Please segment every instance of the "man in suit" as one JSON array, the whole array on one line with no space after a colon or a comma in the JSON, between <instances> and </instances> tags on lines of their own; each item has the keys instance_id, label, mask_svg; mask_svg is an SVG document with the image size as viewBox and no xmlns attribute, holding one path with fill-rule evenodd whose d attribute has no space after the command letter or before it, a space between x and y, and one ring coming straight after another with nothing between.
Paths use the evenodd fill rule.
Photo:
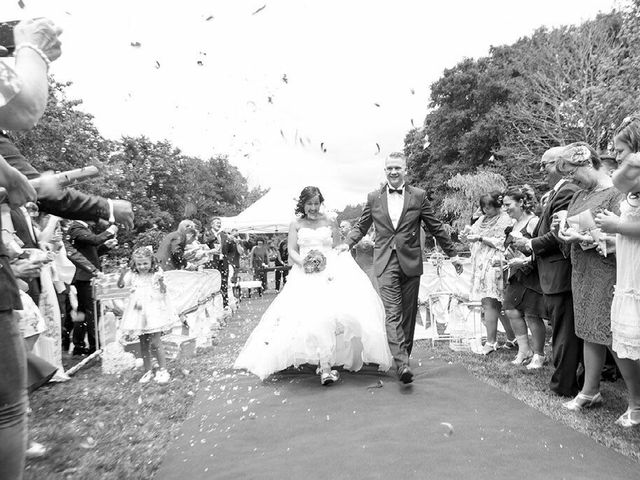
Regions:
<instances>
[{"instance_id":1,"label":"man in suit","mask_svg":"<svg viewBox=\"0 0 640 480\"><path fill-rule=\"evenodd\" d=\"M160 243L157 250L156 255L159 265L164 271L183 269L186 265L186 261L184 257L184 251L186 243L186 236L185 231L188 229L195 229L195 223L191 220L182 220L179 224L177 230L166 234Z\"/></svg>"},{"instance_id":2,"label":"man in suit","mask_svg":"<svg viewBox=\"0 0 640 480\"><path fill-rule=\"evenodd\" d=\"M571 286L571 263L568 252L563 250L563 245L557 238L551 228L554 214L561 211L566 211L573 195L580 188L570 181L563 179L556 169L557 159L564 147L553 147L545 152L542 157L540 171L545 174L547 183L551 188L542 211L541 217L531 239L517 239L516 246L527 253L533 252L537 265L546 308L552 324L552 354L555 370L551 377L550 388L556 394L573 398L580 390L577 371L582 358L582 341L575 335L573 305Z\"/></svg>"},{"instance_id":3,"label":"man in suit","mask_svg":"<svg viewBox=\"0 0 640 480\"><path fill-rule=\"evenodd\" d=\"M219 271L221 275L221 291L223 302L223 307L228 309L228 288L229 266L229 259L233 254L233 250L237 249L235 241L227 235L227 233L222 231L221 219L218 216L211 219L211 230L205 234L205 242L214 253L212 261L208 268L213 268Z\"/></svg>"},{"instance_id":4,"label":"man in suit","mask_svg":"<svg viewBox=\"0 0 640 480\"><path fill-rule=\"evenodd\" d=\"M78 312L84 314L83 328L78 329L79 325L75 325L73 331L74 355L95 352L97 346L94 316L95 316L93 295L91 281L94 275L82 269L77 269L72 283L76 287L78 300ZM116 244L115 236L118 228L113 224L99 234L95 234L85 221L74 221L70 225L67 233L72 246L92 264L96 269L100 271L99 247L110 248ZM90 348L86 349L84 342L85 328Z\"/></svg>"},{"instance_id":5,"label":"man in suit","mask_svg":"<svg viewBox=\"0 0 640 480\"><path fill-rule=\"evenodd\" d=\"M425 191L405 184L406 160L402 153L391 153L385 162L386 185L370 193L361 216L353 230L348 234L346 242L340 249L350 249L362 239L373 222L376 230L376 240L374 250L374 272L378 280L379 292L385 308L387 337L399 378L404 384L413 382L413 374L409 366L409 358L412 348L416 316L420 275L423 271L422 252L420 244L420 229L423 222L452 261L459 274L462 270L462 265L450 237L432 210Z\"/></svg>"}]
</instances>

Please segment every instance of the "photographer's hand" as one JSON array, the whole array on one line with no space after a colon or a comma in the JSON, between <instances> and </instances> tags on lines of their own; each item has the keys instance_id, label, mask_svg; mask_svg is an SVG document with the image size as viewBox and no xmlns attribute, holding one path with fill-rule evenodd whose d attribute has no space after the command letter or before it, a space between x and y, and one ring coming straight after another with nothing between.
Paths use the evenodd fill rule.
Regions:
<instances>
[{"instance_id":1,"label":"photographer's hand","mask_svg":"<svg viewBox=\"0 0 640 480\"><path fill-rule=\"evenodd\" d=\"M14 41L17 49L20 45L27 44L32 45L39 49L47 58L50 63L59 58L61 54L61 43L58 37L63 32L62 28L56 25L49 19L42 18L40 19L31 19L20 22L14 29Z\"/></svg>"}]
</instances>

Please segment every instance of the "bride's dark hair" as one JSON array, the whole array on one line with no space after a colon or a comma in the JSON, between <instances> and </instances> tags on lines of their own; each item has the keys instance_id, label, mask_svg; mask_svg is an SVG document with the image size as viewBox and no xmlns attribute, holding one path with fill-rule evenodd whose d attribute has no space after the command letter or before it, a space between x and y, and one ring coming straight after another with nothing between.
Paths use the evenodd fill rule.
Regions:
<instances>
[{"instance_id":1,"label":"bride's dark hair","mask_svg":"<svg viewBox=\"0 0 640 480\"><path fill-rule=\"evenodd\" d=\"M318 196L319 200L321 204L324 202L324 198L318 187L312 186L306 186L301 192L296 206L295 213L301 215L302 219L306 217L304 210L304 205L315 196Z\"/></svg>"}]
</instances>

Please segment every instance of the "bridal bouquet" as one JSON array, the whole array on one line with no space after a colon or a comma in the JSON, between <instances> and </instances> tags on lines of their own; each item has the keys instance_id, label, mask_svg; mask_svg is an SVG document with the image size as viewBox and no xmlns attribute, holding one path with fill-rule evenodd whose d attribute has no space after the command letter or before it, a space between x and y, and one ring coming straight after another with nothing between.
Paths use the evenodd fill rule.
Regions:
<instances>
[{"instance_id":1,"label":"bridal bouquet","mask_svg":"<svg viewBox=\"0 0 640 480\"><path fill-rule=\"evenodd\" d=\"M326 266L326 258L323 253L317 250L310 250L303 260L303 266L305 273L309 273L320 272L324 270Z\"/></svg>"}]
</instances>

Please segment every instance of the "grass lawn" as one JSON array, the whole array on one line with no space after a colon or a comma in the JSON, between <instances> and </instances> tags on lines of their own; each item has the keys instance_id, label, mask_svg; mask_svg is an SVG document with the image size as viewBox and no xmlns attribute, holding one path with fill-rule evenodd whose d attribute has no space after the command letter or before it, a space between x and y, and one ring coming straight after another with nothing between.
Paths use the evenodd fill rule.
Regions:
<instances>
[{"instance_id":1,"label":"grass lawn","mask_svg":"<svg viewBox=\"0 0 640 480\"><path fill-rule=\"evenodd\" d=\"M119 376L102 374L99 361L77 373L70 382L44 386L31 396L30 437L51 449L45 458L28 461L24 479L128 479L150 479L158 468L171 441L176 438L198 390L208 390L213 378L219 383L233 374L230 367L246 337L274 296L269 293L262 298L255 298L243 302L240 309L221 333L219 345L200 350L195 358L170 363L171 381L166 387L153 384L141 385L137 383L142 371L129 371ZM613 424L614 420L626 409L625 388L621 380L615 383L604 382L601 389L606 404L601 408L583 413L564 412L560 404L566 399L549 394L547 384L552 371L549 366L535 372L509 364L516 352L501 350L486 357L468 353L451 351L443 341L432 348L429 341L416 342L412 357L414 364L434 358L462 365L482 380L508 393L553 418L594 438L599 442L640 461L640 428L626 430ZM494 421L498 424L509 425L509 419L501 417L497 410ZM509 459L516 466L518 459Z\"/></svg>"}]
</instances>

